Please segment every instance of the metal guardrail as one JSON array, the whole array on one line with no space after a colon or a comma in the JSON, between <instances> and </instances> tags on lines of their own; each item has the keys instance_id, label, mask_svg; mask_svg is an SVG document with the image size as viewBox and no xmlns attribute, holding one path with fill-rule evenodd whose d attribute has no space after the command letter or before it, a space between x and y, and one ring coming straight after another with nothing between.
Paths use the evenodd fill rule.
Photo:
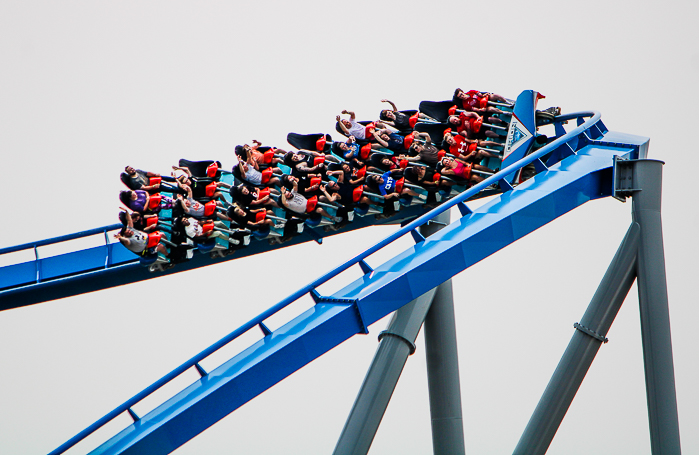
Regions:
<instances>
[{"instance_id":1,"label":"metal guardrail","mask_svg":"<svg viewBox=\"0 0 699 455\"><path fill-rule=\"evenodd\" d=\"M26 286L42 283L69 276L79 275L99 269L106 269L132 262L139 262L135 257L133 261L125 260L119 249L115 249L115 244L109 241L109 232L121 228L121 224L115 224L92 229L58 237L32 242L0 249L0 256L18 252L33 251L34 258L26 261L18 261L7 264L0 267L0 292L20 286ZM73 249L58 255L49 255L40 258L40 247L64 244L71 241L103 234L103 243L98 245L83 249Z\"/></svg>"},{"instance_id":2,"label":"metal guardrail","mask_svg":"<svg viewBox=\"0 0 699 455\"><path fill-rule=\"evenodd\" d=\"M203 376L207 374L198 363L256 326L260 327L266 335L272 332L264 325L264 321L307 294L311 294L315 301L317 295L316 288L353 266L358 264L366 274L369 269L364 259L412 231L416 232L419 227L490 186L504 181L505 188L513 189L504 179L530 163L538 161L540 167L547 168L540 158L575 140L576 145L568 156L576 151L578 137L595 127L601 116L599 112L589 111L558 116L552 123L559 123L578 118L578 126L552 142L491 176L411 222L360 254L333 269L300 289L278 303L241 326L204 350L192 357L136 395L119 406L63 444L48 455L56 455L61 454L124 412L128 412L134 420L139 420L131 408L138 403L186 371L193 367ZM598 126L597 131L592 137L600 137L604 132ZM590 118L582 123L582 118ZM589 140L591 136L584 136Z\"/></svg>"},{"instance_id":3,"label":"metal guardrail","mask_svg":"<svg viewBox=\"0 0 699 455\"><path fill-rule=\"evenodd\" d=\"M0 249L0 255L40 247L77 239L103 233L114 230L122 228L122 224L114 224L106 226L57 237L23 244Z\"/></svg>"}]
</instances>

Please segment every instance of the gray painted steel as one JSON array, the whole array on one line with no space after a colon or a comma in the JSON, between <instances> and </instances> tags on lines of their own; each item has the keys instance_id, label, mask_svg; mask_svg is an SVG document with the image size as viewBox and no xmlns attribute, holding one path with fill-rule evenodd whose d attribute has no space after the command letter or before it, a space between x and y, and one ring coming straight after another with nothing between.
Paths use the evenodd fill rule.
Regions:
<instances>
[{"instance_id":1,"label":"gray painted steel","mask_svg":"<svg viewBox=\"0 0 699 455\"><path fill-rule=\"evenodd\" d=\"M424 329L432 431L433 451L434 455L457 455L465 453L465 449L460 386L452 285L451 279L439 286L429 312L425 320Z\"/></svg>"},{"instance_id":2,"label":"gray painted steel","mask_svg":"<svg viewBox=\"0 0 699 455\"><path fill-rule=\"evenodd\" d=\"M576 329L573 336L522 435L513 453L518 454L544 454L548 448L603 341ZM581 325L604 337L607 333L634 281L640 230L639 224L633 223L627 233L580 322Z\"/></svg>"},{"instance_id":3,"label":"gray painted steel","mask_svg":"<svg viewBox=\"0 0 699 455\"><path fill-rule=\"evenodd\" d=\"M431 419L433 450L435 455L459 455L465 452L457 346L453 296L451 279L438 286L431 306L424 321L424 334L426 354L427 373ZM424 234L429 235L441 228L437 225L430 224L423 229ZM447 212L435 220L448 223L450 218Z\"/></svg>"},{"instance_id":4,"label":"gray painted steel","mask_svg":"<svg viewBox=\"0 0 699 455\"><path fill-rule=\"evenodd\" d=\"M662 231L661 208L662 162L651 160L638 160L631 163L634 168L634 187L642 190L634 193L632 211L633 219L641 225L639 256L637 269L641 327L652 454L657 455L681 453L670 326Z\"/></svg>"},{"instance_id":5,"label":"gray painted steel","mask_svg":"<svg viewBox=\"0 0 699 455\"><path fill-rule=\"evenodd\" d=\"M366 454L369 450L399 378L409 355L413 354L415 347L415 341L438 288L424 294L398 310L394 313L386 331L382 332L379 337L380 343L333 453L338 454ZM449 213L444 213L435 219L436 223L430 223L420 228L422 234L426 237L437 231L449 222ZM449 292L451 292L451 280L439 286L449 285ZM463 429L461 428L461 444L463 448ZM458 387L458 363L457 366L457 390L460 394ZM461 426L460 404L459 406L459 423ZM452 326L454 326L452 302ZM433 424L433 438L435 433ZM454 433L441 431L447 434ZM456 346L452 349L455 353Z\"/></svg>"},{"instance_id":6,"label":"gray painted steel","mask_svg":"<svg viewBox=\"0 0 699 455\"><path fill-rule=\"evenodd\" d=\"M337 455L354 454L366 454L369 450L404 366L413 348L415 340L435 293L434 288L395 312L387 329L382 335L375 355L333 453Z\"/></svg>"},{"instance_id":7,"label":"gray painted steel","mask_svg":"<svg viewBox=\"0 0 699 455\"><path fill-rule=\"evenodd\" d=\"M631 160L619 163L622 173L634 181L622 182L624 194L633 194L632 205L633 222L606 273L566 350L514 451L515 454L544 454L548 448L628 292L634 280L638 279L641 326L644 358L651 445L653 455L681 454L668 304L662 233L661 206L662 162L653 160Z\"/></svg>"}]
</instances>

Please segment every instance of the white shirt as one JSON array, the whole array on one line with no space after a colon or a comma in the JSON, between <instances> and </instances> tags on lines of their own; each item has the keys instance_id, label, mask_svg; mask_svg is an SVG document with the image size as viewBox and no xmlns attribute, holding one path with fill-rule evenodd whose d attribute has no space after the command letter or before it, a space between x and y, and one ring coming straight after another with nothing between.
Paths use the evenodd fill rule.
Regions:
<instances>
[{"instance_id":1,"label":"white shirt","mask_svg":"<svg viewBox=\"0 0 699 455\"><path fill-rule=\"evenodd\" d=\"M354 120L350 119L351 126L348 130L350 135L351 135L358 139L362 139L362 140L366 139L366 126L358 123Z\"/></svg>"},{"instance_id":2,"label":"white shirt","mask_svg":"<svg viewBox=\"0 0 699 455\"><path fill-rule=\"evenodd\" d=\"M203 235L203 229L199 223L199 221L193 218L187 218L189 225L185 227L185 232L188 237L193 238Z\"/></svg>"}]
</instances>

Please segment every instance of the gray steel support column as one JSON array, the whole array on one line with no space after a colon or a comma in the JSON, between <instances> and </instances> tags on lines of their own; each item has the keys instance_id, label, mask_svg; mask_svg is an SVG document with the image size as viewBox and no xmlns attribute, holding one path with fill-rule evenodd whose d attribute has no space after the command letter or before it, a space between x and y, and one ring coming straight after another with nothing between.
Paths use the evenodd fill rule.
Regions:
<instances>
[{"instance_id":1,"label":"gray steel support column","mask_svg":"<svg viewBox=\"0 0 699 455\"><path fill-rule=\"evenodd\" d=\"M424 334L425 342L433 444L433 454L438 455L452 455L464 454L465 450L456 335L452 286L451 279L439 286L432 304L424 323Z\"/></svg>"},{"instance_id":2,"label":"gray steel support column","mask_svg":"<svg viewBox=\"0 0 699 455\"><path fill-rule=\"evenodd\" d=\"M387 329L379 335L380 342L375 355L333 453L339 455L351 454L362 455L368 452L405 364L409 355L414 352L415 340L435 293L433 289L395 312Z\"/></svg>"},{"instance_id":3,"label":"gray steel support column","mask_svg":"<svg viewBox=\"0 0 699 455\"><path fill-rule=\"evenodd\" d=\"M386 330L379 335L380 342L375 355L333 453L339 455L351 454L356 455L368 453L370 447L407 359L415 350L415 341L436 292L436 288L404 306L395 312ZM449 213L441 215L435 220L439 223L432 223L420 229L425 238L438 230L449 221Z\"/></svg>"},{"instance_id":4,"label":"gray steel support column","mask_svg":"<svg viewBox=\"0 0 699 455\"><path fill-rule=\"evenodd\" d=\"M424 332L433 446L433 455L459 455L465 452L458 358L452 286L450 279L437 287L435 297L424 321ZM440 215L437 221L449 223L449 213ZM440 228L437 226L431 225L426 227L427 233L432 233Z\"/></svg>"},{"instance_id":5,"label":"gray steel support column","mask_svg":"<svg viewBox=\"0 0 699 455\"><path fill-rule=\"evenodd\" d=\"M513 453L518 454L544 454L547 450L604 339L626 296L635 279L639 240L641 235L641 227L633 222L605 274L584 315L538 404Z\"/></svg>"},{"instance_id":6,"label":"gray steel support column","mask_svg":"<svg viewBox=\"0 0 699 455\"><path fill-rule=\"evenodd\" d=\"M634 220L641 225L638 268L638 283L641 327L645 372L647 400L652 453L656 455L667 454L677 454L681 453L670 326L662 231L661 208L662 162L653 160L640 160L632 163L634 167L634 188L641 190L634 193L632 211Z\"/></svg>"}]
</instances>

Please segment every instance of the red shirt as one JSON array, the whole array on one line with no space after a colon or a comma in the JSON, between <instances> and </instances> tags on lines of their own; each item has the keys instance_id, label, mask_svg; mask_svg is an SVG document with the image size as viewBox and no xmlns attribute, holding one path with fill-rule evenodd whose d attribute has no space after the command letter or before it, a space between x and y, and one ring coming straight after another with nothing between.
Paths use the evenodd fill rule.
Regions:
<instances>
[{"instance_id":1,"label":"red shirt","mask_svg":"<svg viewBox=\"0 0 699 455\"><path fill-rule=\"evenodd\" d=\"M467 135L471 135L476 133L473 125L475 121L476 123L477 118L471 117L467 117L465 113L463 112L458 115L461 121L460 125L458 125L456 129L459 134L463 131L466 131ZM466 128L466 124L470 125Z\"/></svg>"},{"instance_id":2,"label":"red shirt","mask_svg":"<svg viewBox=\"0 0 699 455\"><path fill-rule=\"evenodd\" d=\"M463 136L458 135L454 137L455 144L449 146L449 153L455 156L464 155L468 155L468 144Z\"/></svg>"}]
</instances>

